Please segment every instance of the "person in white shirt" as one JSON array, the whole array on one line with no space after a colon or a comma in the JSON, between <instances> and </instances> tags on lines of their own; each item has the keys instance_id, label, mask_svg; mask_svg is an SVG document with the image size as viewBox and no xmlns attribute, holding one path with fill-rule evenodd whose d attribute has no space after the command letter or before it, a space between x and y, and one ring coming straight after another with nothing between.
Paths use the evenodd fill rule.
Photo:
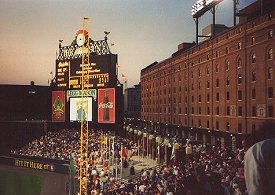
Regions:
<instances>
[{"instance_id":1,"label":"person in white shirt","mask_svg":"<svg viewBox=\"0 0 275 195\"><path fill-rule=\"evenodd\" d=\"M97 170L94 168L91 173L92 174L90 175L97 176Z\"/></svg>"},{"instance_id":2,"label":"person in white shirt","mask_svg":"<svg viewBox=\"0 0 275 195\"><path fill-rule=\"evenodd\" d=\"M102 169L100 172L100 177L103 177L105 174L104 170Z\"/></svg>"},{"instance_id":3,"label":"person in white shirt","mask_svg":"<svg viewBox=\"0 0 275 195\"><path fill-rule=\"evenodd\" d=\"M245 155L244 165L245 179L247 190L249 195L260 195L275 194L275 138L267 139L263 141L257 143L248 149Z\"/></svg>"},{"instance_id":4,"label":"person in white shirt","mask_svg":"<svg viewBox=\"0 0 275 195\"><path fill-rule=\"evenodd\" d=\"M142 183L139 187L139 191L142 193L146 192L145 191L146 186L143 184Z\"/></svg>"}]
</instances>

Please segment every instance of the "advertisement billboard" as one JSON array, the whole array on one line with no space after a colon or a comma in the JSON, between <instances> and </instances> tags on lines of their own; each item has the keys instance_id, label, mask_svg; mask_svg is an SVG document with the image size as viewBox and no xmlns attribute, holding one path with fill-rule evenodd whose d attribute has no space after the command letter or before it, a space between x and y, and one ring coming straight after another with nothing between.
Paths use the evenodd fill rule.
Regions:
<instances>
[{"instance_id":1,"label":"advertisement billboard","mask_svg":"<svg viewBox=\"0 0 275 195\"><path fill-rule=\"evenodd\" d=\"M53 91L52 94L52 121L65 121L65 92L63 91Z\"/></svg>"},{"instance_id":2,"label":"advertisement billboard","mask_svg":"<svg viewBox=\"0 0 275 195\"><path fill-rule=\"evenodd\" d=\"M102 89L98 89L98 123L115 123L115 89L113 88L106 88Z\"/></svg>"},{"instance_id":3,"label":"advertisement billboard","mask_svg":"<svg viewBox=\"0 0 275 195\"><path fill-rule=\"evenodd\" d=\"M82 98L70 98L70 121L81 121L81 120L83 116L83 120L92 121L92 97L88 97L83 99L83 106L82 103Z\"/></svg>"}]
</instances>

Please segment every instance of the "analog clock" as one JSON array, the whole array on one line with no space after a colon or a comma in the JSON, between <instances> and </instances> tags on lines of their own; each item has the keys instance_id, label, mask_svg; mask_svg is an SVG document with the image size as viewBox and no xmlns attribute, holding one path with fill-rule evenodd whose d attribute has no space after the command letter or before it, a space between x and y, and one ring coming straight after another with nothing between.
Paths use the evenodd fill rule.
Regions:
<instances>
[{"instance_id":1,"label":"analog clock","mask_svg":"<svg viewBox=\"0 0 275 195\"><path fill-rule=\"evenodd\" d=\"M79 33L77 36L76 41L78 46L83 46L85 42L85 37L83 33Z\"/></svg>"}]
</instances>

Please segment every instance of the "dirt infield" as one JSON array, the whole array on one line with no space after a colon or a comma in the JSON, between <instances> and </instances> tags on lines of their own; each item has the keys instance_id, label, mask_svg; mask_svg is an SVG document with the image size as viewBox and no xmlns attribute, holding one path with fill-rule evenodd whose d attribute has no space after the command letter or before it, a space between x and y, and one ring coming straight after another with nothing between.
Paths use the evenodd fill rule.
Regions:
<instances>
[{"instance_id":1,"label":"dirt infield","mask_svg":"<svg viewBox=\"0 0 275 195\"><path fill-rule=\"evenodd\" d=\"M70 192L70 188L69 175L65 174L56 173L48 171L40 171L32 169L27 168L17 167L2 165L0 163L0 169L1 171L5 171L11 173L13 172L22 174L38 176L42 178L42 184L41 191L40 195L67 195L71 194ZM13 183L17 186L13 186L16 188L18 186L23 185L18 183L18 180L14 179L16 180L11 183ZM4 179L6 178L1 178L4 175L0 176L0 181ZM0 183L0 186L3 187L3 184ZM11 195L18 195L16 194L8 194ZM5 186L8 187L10 186ZM31 194L34 195L36 194Z\"/></svg>"}]
</instances>

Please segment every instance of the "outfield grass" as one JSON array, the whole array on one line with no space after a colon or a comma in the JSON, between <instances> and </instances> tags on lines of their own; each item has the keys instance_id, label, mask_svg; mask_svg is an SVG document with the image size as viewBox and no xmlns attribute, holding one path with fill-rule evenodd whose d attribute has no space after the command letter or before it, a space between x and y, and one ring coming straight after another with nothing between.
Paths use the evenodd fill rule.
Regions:
<instances>
[{"instance_id":1,"label":"outfield grass","mask_svg":"<svg viewBox=\"0 0 275 195\"><path fill-rule=\"evenodd\" d=\"M0 195L40 195L44 179L42 177L34 175L24 173L16 171L8 171L0 170Z\"/></svg>"}]
</instances>

